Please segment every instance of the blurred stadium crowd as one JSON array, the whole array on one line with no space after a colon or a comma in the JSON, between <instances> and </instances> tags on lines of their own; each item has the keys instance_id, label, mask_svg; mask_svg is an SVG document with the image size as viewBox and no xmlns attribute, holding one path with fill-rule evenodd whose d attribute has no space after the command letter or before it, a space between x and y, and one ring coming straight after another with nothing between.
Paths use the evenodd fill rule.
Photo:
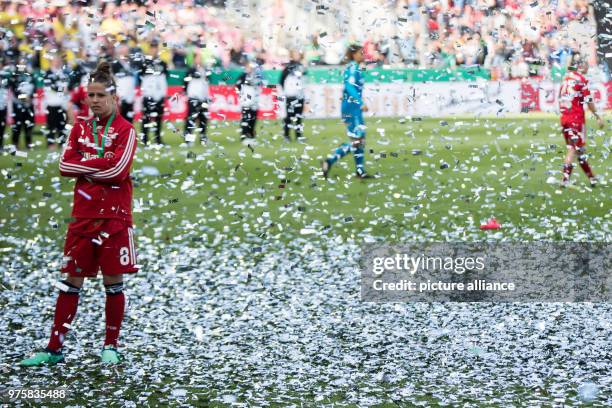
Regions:
<instances>
[{"instance_id":1,"label":"blurred stadium crowd","mask_svg":"<svg viewBox=\"0 0 612 408\"><path fill-rule=\"evenodd\" d=\"M248 89L261 87L264 69L288 68L291 54L295 63L304 63L305 67L341 65L349 44L361 43L367 67L397 68L401 67L449 69L478 66L487 69L492 79L517 79L529 77L550 77L554 69L563 69L574 50L586 55L591 66L596 66L597 35L593 9L587 0L388 0L252 0L118 1L53 0L49 1L0 1L0 149L6 125L12 124L12 145L16 147L23 129L27 147L31 145L37 112L44 111L47 123L46 134L49 148L64 139L66 123L72 123L77 115L86 113L84 79L102 58L112 62L122 103L122 115L136 121L135 88L141 89L144 141L152 125L160 144L162 118L168 107L166 88L174 72L185 72L185 92L189 100L187 117L202 117L200 127L205 130L209 99L207 77L213 72L245 68L250 73L239 92L248 94ZM37 89L44 88L44 103L36 108ZM185 133L191 134L196 125L187 119Z\"/></svg>"},{"instance_id":2,"label":"blurred stadium crowd","mask_svg":"<svg viewBox=\"0 0 612 408\"><path fill-rule=\"evenodd\" d=\"M399 0L395 1L313 0L213 0L137 2L61 1L5 1L0 4L0 58L4 64L26 63L43 70L49 69L54 55L60 55L66 66L71 67L80 62L112 55L120 43L128 44L131 54L146 53L152 41L160 43L159 56L171 69L191 66L197 53L207 65L230 68L243 66L247 61L259 59L266 68L278 67L288 61L290 49L299 49L304 53L306 62L312 65L340 65L348 43L359 42L364 45L366 62L380 66L408 66L420 68L447 68L476 65L491 69L493 77L504 79L546 75L552 64L564 65L573 48L589 55L595 66L595 26L588 0L441 0Z\"/></svg>"}]
</instances>

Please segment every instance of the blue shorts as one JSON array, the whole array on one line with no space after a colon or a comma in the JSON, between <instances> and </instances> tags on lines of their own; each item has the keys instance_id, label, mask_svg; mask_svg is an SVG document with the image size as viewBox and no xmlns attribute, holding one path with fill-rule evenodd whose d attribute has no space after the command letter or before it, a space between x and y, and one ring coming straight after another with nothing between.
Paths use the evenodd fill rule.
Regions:
<instances>
[{"instance_id":1,"label":"blue shorts","mask_svg":"<svg viewBox=\"0 0 612 408\"><path fill-rule=\"evenodd\" d=\"M366 128L363 117L363 112L359 109L343 110L342 113L342 119L347 127L347 133L350 138L364 138L366 134L365 133Z\"/></svg>"}]
</instances>

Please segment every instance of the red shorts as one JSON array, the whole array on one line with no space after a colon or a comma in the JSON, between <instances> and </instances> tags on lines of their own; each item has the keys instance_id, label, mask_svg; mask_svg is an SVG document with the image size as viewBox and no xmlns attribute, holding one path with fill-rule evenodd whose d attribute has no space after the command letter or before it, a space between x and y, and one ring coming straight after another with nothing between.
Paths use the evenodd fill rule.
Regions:
<instances>
[{"instance_id":1,"label":"red shorts","mask_svg":"<svg viewBox=\"0 0 612 408\"><path fill-rule=\"evenodd\" d=\"M562 121L561 125L563 129L563 134L567 145L576 148L581 148L585 146L586 142L586 132L585 123L580 121Z\"/></svg>"},{"instance_id":2,"label":"red shorts","mask_svg":"<svg viewBox=\"0 0 612 408\"><path fill-rule=\"evenodd\" d=\"M103 275L115 275L127 273L133 273L138 272L135 246L133 236L133 230L130 225L122 221L113 219L79 219L69 224L64 249L64 264L61 271L75 277L96 277L100 269Z\"/></svg>"}]
</instances>

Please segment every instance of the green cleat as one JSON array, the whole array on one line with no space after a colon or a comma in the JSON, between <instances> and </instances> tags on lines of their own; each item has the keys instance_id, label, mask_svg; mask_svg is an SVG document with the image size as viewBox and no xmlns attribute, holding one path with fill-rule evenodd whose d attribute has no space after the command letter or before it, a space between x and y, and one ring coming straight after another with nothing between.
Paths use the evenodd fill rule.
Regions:
<instances>
[{"instance_id":1,"label":"green cleat","mask_svg":"<svg viewBox=\"0 0 612 408\"><path fill-rule=\"evenodd\" d=\"M39 352L35 354L31 357L20 361L20 366L31 367L36 366L47 365L52 366L64 362L64 355L60 352L56 353L45 350L46 351Z\"/></svg>"},{"instance_id":2,"label":"green cleat","mask_svg":"<svg viewBox=\"0 0 612 408\"><path fill-rule=\"evenodd\" d=\"M116 364L120 362L120 359L119 354L116 349L112 346L110 345L106 345L103 349L101 355L101 361L104 363Z\"/></svg>"}]
</instances>

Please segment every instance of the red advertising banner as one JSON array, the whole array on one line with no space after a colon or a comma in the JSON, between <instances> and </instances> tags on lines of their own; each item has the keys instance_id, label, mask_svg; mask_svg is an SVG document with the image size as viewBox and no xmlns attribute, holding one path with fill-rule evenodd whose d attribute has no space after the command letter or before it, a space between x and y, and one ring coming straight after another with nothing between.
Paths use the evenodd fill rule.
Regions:
<instances>
[{"instance_id":1,"label":"red advertising banner","mask_svg":"<svg viewBox=\"0 0 612 408\"><path fill-rule=\"evenodd\" d=\"M513 114L523 112L543 112L558 113L559 83L536 79L528 79L520 81L491 81L486 84L474 87L470 82L444 83L396 83L373 85L366 88L366 96L371 103L371 115L380 116L424 115L435 117L452 116L458 113L475 114L475 112L490 114L503 110L503 114ZM241 112L237 90L234 86L222 85L210 85L209 94L211 99L209 110L211 120L224 120L235 121L240 120ZM308 117L338 117L340 112L338 104L341 94L341 85L312 84L306 89L311 111ZM187 99L182 86L169 86L165 103L164 121L183 121L187 114ZM276 88L263 88L259 98L258 119L277 119L282 117L281 105L277 97ZM590 86L598 110L612 110L612 82L591 82ZM35 120L37 124L45 123L45 109L43 89L38 89L35 98ZM135 119L139 120L141 116L142 100L140 89L136 89Z\"/></svg>"},{"instance_id":2,"label":"red advertising banner","mask_svg":"<svg viewBox=\"0 0 612 408\"><path fill-rule=\"evenodd\" d=\"M240 120L241 112L237 91L235 87L224 85L211 85L209 88L209 93L211 100L209 111L211 120ZM187 97L182 86L168 86L167 97L165 101L164 120L171 121L184 120L187 115ZM279 116L279 105L275 88L263 88L259 100L258 119L277 119ZM44 124L46 120L46 107L44 101L44 93L43 89L38 89L36 93L34 101L35 111L35 120L36 124ZM142 117L142 96L139 88L137 88L135 102L135 119L138 120Z\"/></svg>"},{"instance_id":3,"label":"red advertising banner","mask_svg":"<svg viewBox=\"0 0 612 408\"><path fill-rule=\"evenodd\" d=\"M34 120L35 118L35 124L42 124L46 123L46 107L44 104L44 91L42 88L38 88L35 93L33 99L34 109L35 115ZM12 115L8 115L9 121L12 124Z\"/></svg>"},{"instance_id":4,"label":"red advertising banner","mask_svg":"<svg viewBox=\"0 0 612 408\"><path fill-rule=\"evenodd\" d=\"M232 86L222 85L209 85L209 93L211 100L209 111L211 120L240 120L241 114L241 108L239 102L238 93L236 88ZM277 119L279 116L279 105L276 92L276 88L263 88L259 98L258 119Z\"/></svg>"},{"instance_id":5,"label":"red advertising banner","mask_svg":"<svg viewBox=\"0 0 612 408\"><path fill-rule=\"evenodd\" d=\"M556 83L549 81L525 80L521 82L521 112L528 112L532 111L545 112L557 112L559 104L558 98L559 94L560 83ZM612 109L612 82L590 82L591 93L598 110L608 110Z\"/></svg>"}]
</instances>

